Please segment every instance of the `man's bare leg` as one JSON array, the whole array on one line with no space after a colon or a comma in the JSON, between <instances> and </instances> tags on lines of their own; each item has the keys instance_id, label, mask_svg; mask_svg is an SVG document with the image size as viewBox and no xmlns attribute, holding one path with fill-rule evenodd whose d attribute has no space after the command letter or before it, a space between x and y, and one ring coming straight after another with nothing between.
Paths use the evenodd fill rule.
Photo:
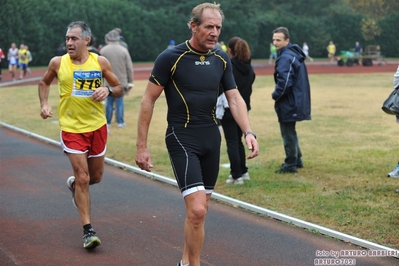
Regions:
<instances>
[{"instance_id":1,"label":"man's bare leg","mask_svg":"<svg viewBox=\"0 0 399 266\"><path fill-rule=\"evenodd\" d=\"M74 171L75 181L74 187L75 191L75 199L81 219L83 225L90 224L90 200L89 185L101 182L103 172L104 164L104 156L98 157L94 157L87 159L87 154L68 154L70 160Z\"/></svg>"},{"instance_id":2,"label":"man's bare leg","mask_svg":"<svg viewBox=\"0 0 399 266\"><path fill-rule=\"evenodd\" d=\"M203 242L205 234L204 229L205 220L208 208L208 203L212 194L206 194L205 191L199 191L189 195L184 198L186 205L186 217L184 229L185 239L184 249L183 254L182 260L183 264L190 263L190 266L200 266L200 258L202 247Z\"/></svg>"},{"instance_id":3,"label":"man's bare leg","mask_svg":"<svg viewBox=\"0 0 399 266\"><path fill-rule=\"evenodd\" d=\"M89 185L99 183L102 178L104 163L104 156L91 158L87 159L87 154L68 154L70 160L74 171L75 180L73 184L74 194L74 199L79 212L84 231L84 241L83 248L90 249L102 244L100 240L97 236L91 225L90 218L90 200Z\"/></svg>"},{"instance_id":4,"label":"man's bare leg","mask_svg":"<svg viewBox=\"0 0 399 266\"><path fill-rule=\"evenodd\" d=\"M103 172L104 166L104 156L100 156L102 157L92 157L88 159L88 163L89 173L90 178L89 185L94 185L92 184L100 183L102 179Z\"/></svg>"},{"instance_id":5,"label":"man's bare leg","mask_svg":"<svg viewBox=\"0 0 399 266\"><path fill-rule=\"evenodd\" d=\"M76 203L80 216L83 225L90 224L90 206L89 185L90 179L87 160L87 154L68 154L71 163L73 168L75 179L74 187L75 191L75 199Z\"/></svg>"}]
</instances>

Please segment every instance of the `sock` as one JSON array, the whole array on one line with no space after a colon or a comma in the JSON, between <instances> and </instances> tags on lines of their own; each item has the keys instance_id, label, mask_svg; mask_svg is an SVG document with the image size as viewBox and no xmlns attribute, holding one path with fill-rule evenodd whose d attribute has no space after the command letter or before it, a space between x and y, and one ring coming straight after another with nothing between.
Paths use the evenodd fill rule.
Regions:
<instances>
[{"instance_id":1,"label":"sock","mask_svg":"<svg viewBox=\"0 0 399 266\"><path fill-rule=\"evenodd\" d=\"M83 226L84 231L88 231L93 230L91 224L90 223Z\"/></svg>"}]
</instances>

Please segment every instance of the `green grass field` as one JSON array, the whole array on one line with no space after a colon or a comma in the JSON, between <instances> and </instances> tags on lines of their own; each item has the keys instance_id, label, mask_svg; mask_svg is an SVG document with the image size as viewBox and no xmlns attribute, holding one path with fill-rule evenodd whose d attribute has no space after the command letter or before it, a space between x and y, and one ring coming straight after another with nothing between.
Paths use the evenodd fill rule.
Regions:
<instances>
[{"instance_id":1,"label":"green grass field","mask_svg":"<svg viewBox=\"0 0 399 266\"><path fill-rule=\"evenodd\" d=\"M393 73L375 74L335 75L310 75L312 94L312 120L298 123L297 128L305 166L298 174L279 175L274 173L284 161L284 153L278 124L271 97L274 82L271 76L257 76L254 87L250 117L253 129L257 134L261 149L258 157L247 162L252 179L241 186L224 184L229 174L229 169L221 167L216 192L351 235L393 248L399 248L399 224L398 201L399 195L394 192L399 186L399 180L386 177L399 160L398 125L393 117L382 112L381 105L392 89ZM52 119L44 120L40 119L40 108L36 86L0 88L1 121L59 141L59 129L57 121L57 108L58 98L56 86L52 86L50 100L55 114ZM125 119L128 127L120 129L112 125L106 156L134 166L137 116L141 98L147 81L135 81L135 86L129 96L125 97ZM154 164L153 172L173 178L164 142L164 134L166 126L166 104L163 94L157 102L150 130L149 145ZM221 163L228 163L225 142L222 146Z\"/></svg>"}]
</instances>

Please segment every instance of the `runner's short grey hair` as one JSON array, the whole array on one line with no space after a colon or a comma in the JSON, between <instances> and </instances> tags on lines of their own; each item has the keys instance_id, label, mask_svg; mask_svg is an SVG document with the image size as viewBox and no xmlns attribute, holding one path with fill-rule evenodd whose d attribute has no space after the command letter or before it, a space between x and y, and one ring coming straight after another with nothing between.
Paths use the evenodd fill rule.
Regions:
<instances>
[{"instance_id":1,"label":"runner's short grey hair","mask_svg":"<svg viewBox=\"0 0 399 266\"><path fill-rule=\"evenodd\" d=\"M202 21L202 14L204 9L208 9L207 8L216 10L221 14L222 20L223 21L225 17L224 18L224 14L221 8L220 9L220 4L214 3L202 3L193 8L190 19L187 24L189 29L191 29L191 22L193 22L197 25L201 25Z\"/></svg>"}]
</instances>

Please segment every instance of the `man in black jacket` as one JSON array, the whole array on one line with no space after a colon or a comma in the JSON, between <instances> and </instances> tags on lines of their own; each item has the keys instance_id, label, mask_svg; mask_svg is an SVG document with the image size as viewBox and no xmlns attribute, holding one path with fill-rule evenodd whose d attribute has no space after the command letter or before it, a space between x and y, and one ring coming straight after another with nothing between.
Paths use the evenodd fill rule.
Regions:
<instances>
[{"instance_id":1,"label":"man in black jacket","mask_svg":"<svg viewBox=\"0 0 399 266\"><path fill-rule=\"evenodd\" d=\"M297 168L303 168L302 156L295 127L297 121L310 120L311 116L310 83L309 83L307 69L305 63L306 56L298 45L290 43L290 38L288 29L284 27L279 27L273 31L273 43L276 47L278 53L275 65L274 79L276 84L272 97L275 101L275 110L277 114L286 155L285 161L281 168L275 173L294 173L298 172Z\"/></svg>"}]
</instances>

